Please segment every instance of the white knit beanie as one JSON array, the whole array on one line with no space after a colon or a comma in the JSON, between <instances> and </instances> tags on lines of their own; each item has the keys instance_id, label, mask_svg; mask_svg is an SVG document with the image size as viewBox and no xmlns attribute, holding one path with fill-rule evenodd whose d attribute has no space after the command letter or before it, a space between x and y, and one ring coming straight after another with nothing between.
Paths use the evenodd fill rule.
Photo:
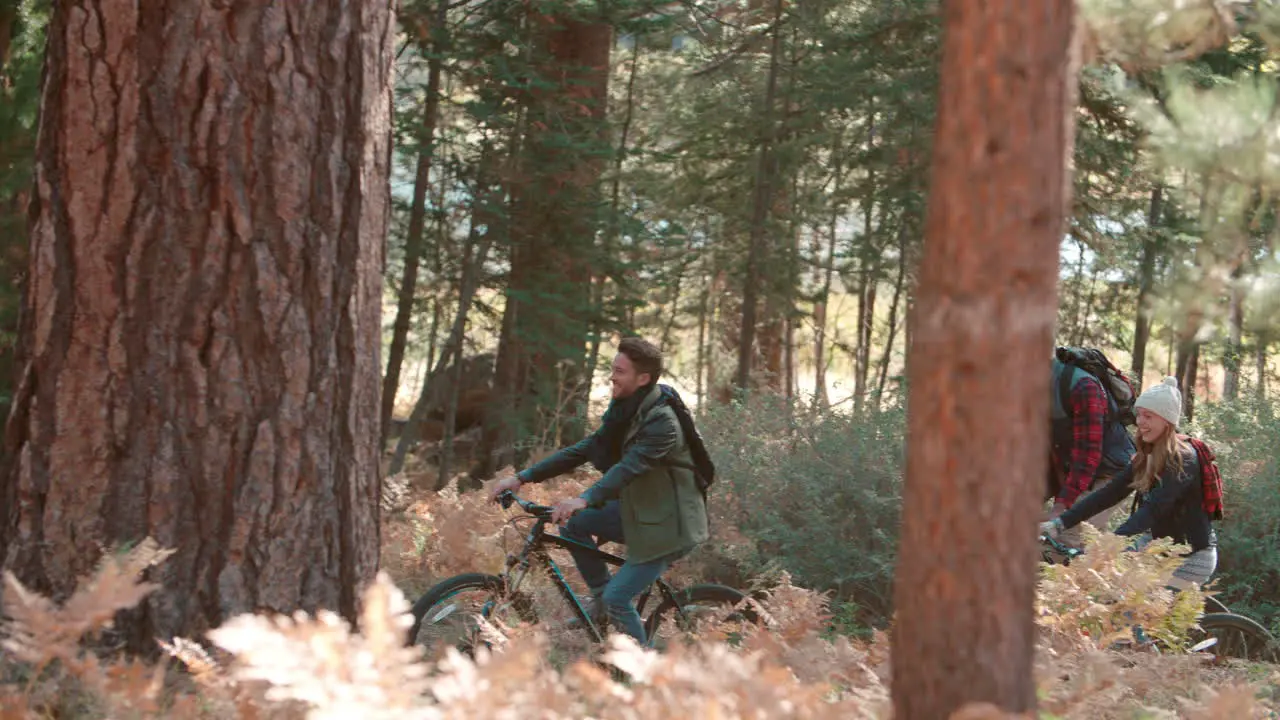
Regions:
<instances>
[{"instance_id":1,"label":"white knit beanie","mask_svg":"<svg viewBox=\"0 0 1280 720\"><path fill-rule=\"evenodd\" d=\"M1135 408L1144 408L1158 415L1176 427L1180 421L1182 409L1182 395L1178 388L1178 380L1170 375L1160 383L1145 390L1135 402Z\"/></svg>"}]
</instances>

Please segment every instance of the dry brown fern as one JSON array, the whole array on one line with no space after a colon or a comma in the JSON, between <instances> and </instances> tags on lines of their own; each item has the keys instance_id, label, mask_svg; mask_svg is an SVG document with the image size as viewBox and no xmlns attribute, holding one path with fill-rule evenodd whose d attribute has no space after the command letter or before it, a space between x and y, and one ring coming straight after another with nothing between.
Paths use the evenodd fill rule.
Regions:
<instances>
[{"instance_id":1,"label":"dry brown fern","mask_svg":"<svg viewBox=\"0 0 1280 720\"><path fill-rule=\"evenodd\" d=\"M231 673L237 680L267 682L271 687L265 696L270 700L295 700L308 705L310 718L383 717L428 717L415 710L425 693L428 668L419 661L416 650L404 646L405 633L411 621L403 595L382 572L364 594L360 634L353 634L345 621L333 612L321 611L312 617L300 612L291 617L239 615L208 634L212 642L237 657Z\"/></svg>"}]
</instances>

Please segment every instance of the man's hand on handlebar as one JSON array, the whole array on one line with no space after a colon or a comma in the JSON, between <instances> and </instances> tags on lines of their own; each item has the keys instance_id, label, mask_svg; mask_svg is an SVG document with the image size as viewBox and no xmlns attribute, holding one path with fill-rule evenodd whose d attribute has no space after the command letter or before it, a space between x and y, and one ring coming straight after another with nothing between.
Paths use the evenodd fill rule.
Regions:
<instances>
[{"instance_id":1,"label":"man's hand on handlebar","mask_svg":"<svg viewBox=\"0 0 1280 720\"><path fill-rule=\"evenodd\" d=\"M490 501L495 502L499 501L499 497L503 492L510 491L515 492L522 486L522 482L515 474L499 479L490 489Z\"/></svg>"},{"instance_id":2,"label":"man's hand on handlebar","mask_svg":"<svg viewBox=\"0 0 1280 720\"><path fill-rule=\"evenodd\" d=\"M563 524L575 513L587 507L587 501L580 497L565 498L549 508L520 498L514 494L522 484L518 477L512 476L500 480L490 488L490 499L495 502L501 503L504 508L510 508L512 504L517 504L525 510L538 517L546 518L555 524Z\"/></svg>"},{"instance_id":3,"label":"man's hand on handlebar","mask_svg":"<svg viewBox=\"0 0 1280 720\"><path fill-rule=\"evenodd\" d=\"M580 497L572 497L560 501L554 505L550 519L552 523L561 524L567 521L574 513L587 507L587 501Z\"/></svg>"}]
</instances>

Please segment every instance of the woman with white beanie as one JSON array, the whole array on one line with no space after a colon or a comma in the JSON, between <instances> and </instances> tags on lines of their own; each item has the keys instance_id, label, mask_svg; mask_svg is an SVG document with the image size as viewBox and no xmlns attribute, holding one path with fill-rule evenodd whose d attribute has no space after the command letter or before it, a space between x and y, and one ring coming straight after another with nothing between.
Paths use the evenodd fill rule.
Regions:
<instances>
[{"instance_id":1,"label":"woman with white beanie","mask_svg":"<svg viewBox=\"0 0 1280 720\"><path fill-rule=\"evenodd\" d=\"M1212 521L1221 517L1221 485L1214 469L1206 479L1202 474L1201 453L1212 462L1212 453L1201 442L1176 433L1183 405L1176 378L1167 377L1162 383L1147 389L1135 402L1138 432L1137 451L1128 467L1099 490L1085 497L1057 518L1041 525L1041 532L1051 537L1124 500L1136 490L1139 502L1132 514L1115 532L1121 536L1130 536L1150 533L1153 538L1170 538L1175 542L1189 545L1192 550L1169 583L1172 588L1183 588L1192 583L1202 585L1210 579L1217 566L1216 536Z\"/></svg>"}]
</instances>

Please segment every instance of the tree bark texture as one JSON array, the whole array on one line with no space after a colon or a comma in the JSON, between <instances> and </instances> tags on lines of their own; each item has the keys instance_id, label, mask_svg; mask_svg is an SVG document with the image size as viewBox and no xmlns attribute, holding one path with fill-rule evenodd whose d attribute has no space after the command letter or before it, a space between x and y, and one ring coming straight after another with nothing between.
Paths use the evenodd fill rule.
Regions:
<instances>
[{"instance_id":1,"label":"tree bark texture","mask_svg":"<svg viewBox=\"0 0 1280 720\"><path fill-rule=\"evenodd\" d=\"M49 31L33 211L26 362L5 437L16 457L7 474L0 550L8 567L40 591L64 598L110 546L151 537L177 552L151 575L161 585L120 628L137 648L153 647L147 638L197 634L239 611L330 608L354 617L361 587L377 570L379 542L378 400L381 272L389 208L388 170L393 19L389 2L138 3L106 0L95 3L55 2Z\"/></svg>"},{"instance_id":2,"label":"tree bark texture","mask_svg":"<svg viewBox=\"0 0 1280 720\"><path fill-rule=\"evenodd\" d=\"M909 368L909 449L899 558L895 580L896 619L893 636L893 699L898 720L938 720L971 702L990 702L1010 712L1028 712L1035 704L1033 607L1037 571L1035 531L1048 440L1049 355L1057 310L1058 249L1071 187L1066 168L1072 146L1078 50L1073 39L1074 4L1068 0L943 0L944 37L939 104L924 249L915 301Z\"/></svg>"}]
</instances>

